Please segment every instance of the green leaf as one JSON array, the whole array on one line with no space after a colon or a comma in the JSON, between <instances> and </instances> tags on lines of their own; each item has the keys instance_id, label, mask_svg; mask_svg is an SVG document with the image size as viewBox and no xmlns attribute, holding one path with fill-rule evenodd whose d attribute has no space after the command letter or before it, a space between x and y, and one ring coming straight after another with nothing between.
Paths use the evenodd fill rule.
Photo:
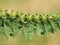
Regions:
<instances>
[{"instance_id":1,"label":"green leaf","mask_svg":"<svg viewBox=\"0 0 60 45\"><path fill-rule=\"evenodd\" d=\"M0 18L0 27L2 24L2 20Z\"/></svg>"},{"instance_id":2,"label":"green leaf","mask_svg":"<svg viewBox=\"0 0 60 45\"><path fill-rule=\"evenodd\" d=\"M50 24L53 30L56 31L56 28L53 22L55 21L49 20L50 22Z\"/></svg>"},{"instance_id":3,"label":"green leaf","mask_svg":"<svg viewBox=\"0 0 60 45\"><path fill-rule=\"evenodd\" d=\"M31 31L31 32L28 33L28 39L31 40L32 40L34 34L35 33Z\"/></svg>"},{"instance_id":4,"label":"green leaf","mask_svg":"<svg viewBox=\"0 0 60 45\"><path fill-rule=\"evenodd\" d=\"M43 31L44 33L44 29L42 24L36 24L36 33L40 36Z\"/></svg>"},{"instance_id":5,"label":"green leaf","mask_svg":"<svg viewBox=\"0 0 60 45\"><path fill-rule=\"evenodd\" d=\"M60 28L60 21L58 19L56 22L58 24L59 30Z\"/></svg>"},{"instance_id":6,"label":"green leaf","mask_svg":"<svg viewBox=\"0 0 60 45\"><path fill-rule=\"evenodd\" d=\"M25 27L23 27L22 33L25 40L27 40L28 36L28 29Z\"/></svg>"},{"instance_id":7,"label":"green leaf","mask_svg":"<svg viewBox=\"0 0 60 45\"><path fill-rule=\"evenodd\" d=\"M33 24L29 24L28 33L28 38L30 41L33 37L34 33L34 25Z\"/></svg>"},{"instance_id":8,"label":"green leaf","mask_svg":"<svg viewBox=\"0 0 60 45\"><path fill-rule=\"evenodd\" d=\"M17 35L20 30L19 28L19 24L15 22L13 22L12 25L12 31L14 35L11 37L16 38Z\"/></svg>"},{"instance_id":9,"label":"green leaf","mask_svg":"<svg viewBox=\"0 0 60 45\"><path fill-rule=\"evenodd\" d=\"M10 33L12 33L12 31L10 27L5 25L4 23L4 29L3 27L4 31L3 29L4 33L4 35L7 39L10 35Z\"/></svg>"},{"instance_id":10,"label":"green leaf","mask_svg":"<svg viewBox=\"0 0 60 45\"><path fill-rule=\"evenodd\" d=\"M33 38L34 33L34 29L33 24L30 24L29 22L28 27L23 27L23 35L26 41L27 39L30 40Z\"/></svg>"},{"instance_id":11,"label":"green leaf","mask_svg":"<svg viewBox=\"0 0 60 45\"><path fill-rule=\"evenodd\" d=\"M59 30L59 26L55 20L54 22L53 22L56 29L57 30Z\"/></svg>"},{"instance_id":12,"label":"green leaf","mask_svg":"<svg viewBox=\"0 0 60 45\"><path fill-rule=\"evenodd\" d=\"M3 35L3 27L0 26L0 35Z\"/></svg>"}]
</instances>

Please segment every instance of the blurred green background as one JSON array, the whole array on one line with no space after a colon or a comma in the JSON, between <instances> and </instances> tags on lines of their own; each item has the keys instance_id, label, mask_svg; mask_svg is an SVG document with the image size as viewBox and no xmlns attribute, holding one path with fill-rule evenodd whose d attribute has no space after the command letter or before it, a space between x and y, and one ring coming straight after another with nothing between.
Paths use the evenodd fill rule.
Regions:
<instances>
[{"instance_id":1,"label":"blurred green background","mask_svg":"<svg viewBox=\"0 0 60 45\"><path fill-rule=\"evenodd\" d=\"M60 12L60 0L0 0L0 9L6 10L5 9L11 10L15 10L13 11L19 10L23 12L24 13L28 13L41 12L47 13L48 12L52 12L52 13L56 11L59 12ZM20 31L16 39L14 39L10 37L9 37L7 41L4 37L5 36L0 36L0 45L60 45L60 31L58 31L53 34L49 33L48 35L38 36L35 34L33 39L31 40L24 40L24 39L21 34L21 33Z\"/></svg>"}]
</instances>

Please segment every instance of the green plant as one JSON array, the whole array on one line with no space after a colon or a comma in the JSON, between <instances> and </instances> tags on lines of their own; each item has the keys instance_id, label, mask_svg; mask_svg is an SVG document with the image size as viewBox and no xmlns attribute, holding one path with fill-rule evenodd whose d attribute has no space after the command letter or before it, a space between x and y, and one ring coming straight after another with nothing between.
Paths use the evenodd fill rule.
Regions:
<instances>
[{"instance_id":1,"label":"green plant","mask_svg":"<svg viewBox=\"0 0 60 45\"><path fill-rule=\"evenodd\" d=\"M52 15L50 14L46 15L48 14L42 15L44 14L38 14L36 13L32 15L28 13L29 14L23 14L23 13L19 11L15 12L11 11L10 13L6 10L4 11L0 11L0 35L3 35L8 38L8 36L10 36L14 38L15 38L20 30L22 32L22 34L27 41L27 39L31 40L32 39L34 34L41 35L48 34L49 32L53 33L58 30L60 30L60 15L58 14L59 15L56 14Z\"/></svg>"}]
</instances>

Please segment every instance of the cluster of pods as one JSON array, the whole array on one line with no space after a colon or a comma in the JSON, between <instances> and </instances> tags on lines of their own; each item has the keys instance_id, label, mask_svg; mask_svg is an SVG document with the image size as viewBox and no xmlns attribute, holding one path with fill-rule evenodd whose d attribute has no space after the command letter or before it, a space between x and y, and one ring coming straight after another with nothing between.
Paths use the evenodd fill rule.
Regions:
<instances>
[{"instance_id":1,"label":"cluster of pods","mask_svg":"<svg viewBox=\"0 0 60 45\"><path fill-rule=\"evenodd\" d=\"M25 14L20 11L18 11L14 12L13 10L9 11L5 10L5 11L0 10L0 35L3 35L8 38L9 36L14 37L16 37L19 32L21 31L23 36L26 40L29 39L31 40L32 39L34 34L36 34L40 36L41 35L48 34L49 33L53 33L58 30L60 30L60 14L55 14L57 13L51 14L42 14L44 13L37 14L39 13L31 14L29 13Z\"/></svg>"}]
</instances>

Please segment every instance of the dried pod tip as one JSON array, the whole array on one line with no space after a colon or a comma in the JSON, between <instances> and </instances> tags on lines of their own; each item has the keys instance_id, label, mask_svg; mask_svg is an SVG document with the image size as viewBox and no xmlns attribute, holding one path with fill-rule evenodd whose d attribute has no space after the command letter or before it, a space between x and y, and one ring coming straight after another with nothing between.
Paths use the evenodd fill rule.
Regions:
<instances>
[{"instance_id":1,"label":"dried pod tip","mask_svg":"<svg viewBox=\"0 0 60 45\"><path fill-rule=\"evenodd\" d=\"M27 14L30 15L30 13Z\"/></svg>"},{"instance_id":2,"label":"dried pod tip","mask_svg":"<svg viewBox=\"0 0 60 45\"><path fill-rule=\"evenodd\" d=\"M6 8L5 12L9 11L7 10Z\"/></svg>"},{"instance_id":3,"label":"dried pod tip","mask_svg":"<svg viewBox=\"0 0 60 45\"><path fill-rule=\"evenodd\" d=\"M17 13L16 18L19 18L19 15Z\"/></svg>"},{"instance_id":4,"label":"dried pod tip","mask_svg":"<svg viewBox=\"0 0 60 45\"><path fill-rule=\"evenodd\" d=\"M52 17L54 17L53 15Z\"/></svg>"},{"instance_id":5,"label":"dried pod tip","mask_svg":"<svg viewBox=\"0 0 60 45\"><path fill-rule=\"evenodd\" d=\"M46 16L48 16L47 14Z\"/></svg>"},{"instance_id":6,"label":"dried pod tip","mask_svg":"<svg viewBox=\"0 0 60 45\"><path fill-rule=\"evenodd\" d=\"M13 36L12 32L10 35L11 36Z\"/></svg>"},{"instance_id":7,"label":"dried pod tip","mask_svg":"<svg viewBox=\"0 0 60 45\"><path fill-rule=\"evenodd\" d=\"M31 16L34 17L34 15Z\"/></svg>"},{"instance_id":8,"label":"dried pod tip","mask_svg":"<svg viewBox=\"0 0 60 45\"><path fill-rule=\"evenodd\" d=\"M10 11L13 12L13 10Z\"/></svg>"},{"instance_id":9,"label":"dried pod tip","mask_svg":"<svg viewBox=\"0 0 60 45\"><path fill-rule=\"evenodd\" d=\"M20 14L23 15L23 13Z\"/></svg>"},{"instance_id":10,"label":"dried pod tip","mask_svg":"<svg viewBox=\"0 0 60 45\"><path fill-rule=\"evenodd\" d=\"M27 16L27 14L24 15Z\"/></svg>"},{"instance_id":11,"label":"dried pod tip","mask_svg":"<svg viewBox=\"0 0 60 45\"><path fill-rule=\"evenodd\" d=\"M41 16L41 15L42 14L38 15Z\"/></svg>"}]
</instances>

